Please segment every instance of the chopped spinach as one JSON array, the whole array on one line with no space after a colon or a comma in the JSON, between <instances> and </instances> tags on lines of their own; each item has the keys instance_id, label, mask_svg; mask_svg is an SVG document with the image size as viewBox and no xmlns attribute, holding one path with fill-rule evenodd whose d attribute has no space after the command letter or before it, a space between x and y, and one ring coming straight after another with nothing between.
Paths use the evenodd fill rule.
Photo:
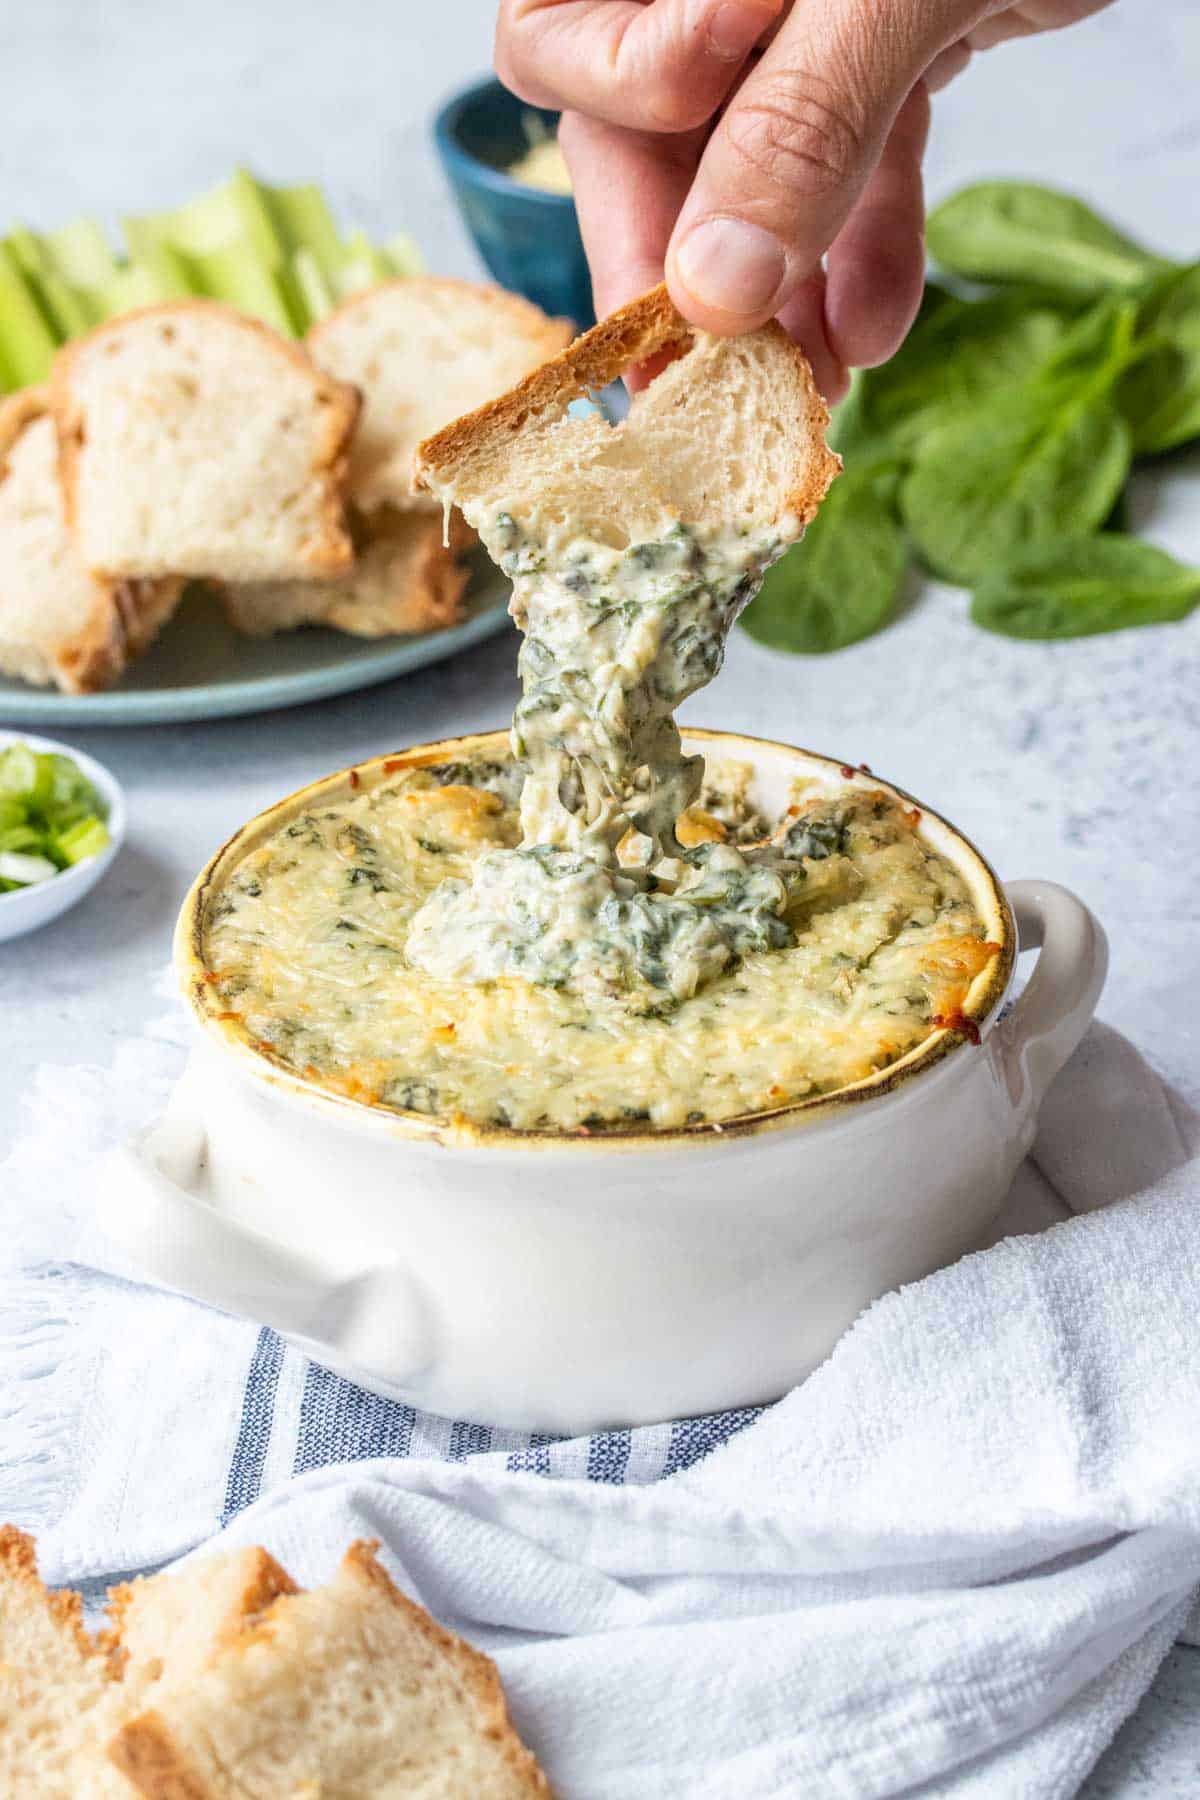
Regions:
<instances>
[{"instance_id":1,"label":"chopped spinach","mask_svg":"<svg viewBox=\"0 0 1200 1800\"><path fill-rule=\"evenodd\" d=\"M373 893L389 891L389 882L376 870L363 865L356 865L349 870L348 877L349 886L368 885Z\"/></svg>"}]
</instances>

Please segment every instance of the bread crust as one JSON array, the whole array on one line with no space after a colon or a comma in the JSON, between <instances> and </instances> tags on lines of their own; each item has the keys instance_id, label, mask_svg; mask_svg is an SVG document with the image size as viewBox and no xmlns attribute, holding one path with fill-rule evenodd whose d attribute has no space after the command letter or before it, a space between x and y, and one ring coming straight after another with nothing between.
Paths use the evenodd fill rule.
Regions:
<instances>
[{"instance_id":1,"label":"bread crust","mask_svg":"<svg viewBox=\"0 0 1200 1800\"><path fill-rule=\"evenodd\" d=\"M547 1778L512 1726L499 1673L491 1659L439 1625L425 1609L415 1604L397 1587L378 1558L379 1540L355 1540L344 1554L343 1567L352 1569L402 1611L422 1636L459 1667L465 1686L473 1691L482 1716L482 1734L493 1741L516 1779L522 1781L526 1794L554 1800Z\"/></svg>"},{"instance_id":2,"label":"bread crust","mask_svg":"<svg viewBox=\"0 0 1200 1800\"><path fill-rule=\"evenodd\" d=\"M73 392L74 375L83 357L99 343L146 319L170 319L192 313L218 319L244 332L254 334L281 357L313 377L322 395L327 415L316 448L312 473L325 481L322 534L308 549L304 557L314 576L341 574L353 564L353 548L345 518L344 504L351 441L361 406L359 390L326 374L301 346L290 342L261 321L252 318L221 302L189 297L134 309L98 326L89 333L63 346L55 355L48 381L49 409L54 416L59 444L59 469L68 531L78 537L78 471L84 448L85 411Z\"/></svg>"},{"instance_id":3,"label":"bread crust","mask_svg":"<svg viewBox=\"0 0 1200 1800\"><path fill-rule=\"evenodd\" d=\"M374 638L413 634L447 628L461 621L463 614L462 598L469 580L469 570L458 558L464 532L469 540L475 538L463 521L462 532L451 531L451 543L444 546L437 521L430 517L428 538L420 545L403 594L398 597L390 618L384 618L371 603L359 600L351 591L333 601L322 616L322 623L354 635Z\"/></svg>"},{"instance_id":4,"label":"bread crust","mask_svg":"<svg viewBox=\"0 0 1200 1800\"><path fill-rule=\"evenodd\" d=\"M363 309L389 292L396 291L411 295L415 290L451 298L464 295L487 296L500 312L507 314L530 342L543 342L547 356L556 354L576 336L569 320L548 315L530 301L495 284L473 282L463 278L439 276L413 275L392 278L355 291L311 327L303 342L316 354L330 329L347 315Z\"/></svg>"},{"instance_id":5,"label":"bread crust","mask_svg":"<svg viewBox=\"0 0 1200 1800\"><path fill-rule=\"evenodd\" d=\"M392 278L353 293L311 328L304 342L318 362L343 323L359 314L367 324L374 310L394 296L408 302L421 297L445 303L448 338L454 336L453 307L457 301L484 302L495 316L497 338L517 338L528 347L530 363L555 356L573 339L575 329L569 320L549 316L532 302L495 285L455 277L417 276ZM350 472L351 496L361 510L369 513L385 506L417 511L433 510L436 503L410 486L407 494L397 491L395 480L381 482L377 473L361 483L356 493L353 457ZM423 369L412 369L413 386L418 389L427 377Z\"/></svg>"},{"instance_id":6,"label":"bread crust","mask_svg":"<svg viewBox=\"0 0 1200 1800\"><path fill-rule=\"evenodd\" d=\"M432 475L488 444L499 443L519 433L531 418L565 410L571 402L603 387L661 351L690 346L696 333L675 306L662 283L605 318L505 394L446 426L418 446L413 467L414 487L433 491ZM774 340L779 351L791 361L805 396L803 423L811 438L812 454L783 505L803 526L810 522L842 464L824 440L831 418L803 352L774 320L758 330Z\"/></svg>"},{"instance_id":7,"label":"bread crust","mask_svg":"<svg viewBox=\"0 0 1200 1800\"><path fill-rule=\"evenodd\" d=\"M84 694L107 689L119 678L130 661L144 649L174 610L185 585L179 577L141 580L113 580L92 574L87 576L95 595L85 623L76 634L63 640L50 657L58 687L66 693ZM53 412L48 387L41 386L18 391L0 402L0 481L4 475L4 460L29 425Z\"/></svg>"},{"instance_id":8,"label":"bread crust","mask_svg":"<svg viewBox=\"0 0 1200 1800\"><path fill-rule=\"evenodd\" d=\"M38 1571L35 1540L15 1526L7 1523L0 1526L0 1568L9 1582L24 1593L30 1605L45 1611L64 1634L71 1640L82 1658L95 1659L98 1671L102 1669L102 1660L84 1627L81 1596L70 1590L52 1591L45 1588Z\"/></svg>"},{"instance_id":9,"label":"bread crust","mask_svg":"<svg viewBox=\"0 0 1200 1800\"><path fill-rule=\"evenodd\" d=\"M253 584L210 583L231 627L246 636L262 637L307 626L322 626L371 639L414 635L453 626L464 618L463 596L471 574L459 557L478 541L459 513L452 516L448 544L444 544L440 518L424 511L401 512L387 507L359 516L351 506L352 533L356 546L356 565L348 574L332 581ZM389 560L390 592L373 593L376 558L388 556L388 540L398 524L414 533L414 542ZM281 597L290 602L281 615L278 608Z\"/></svg>"},{"instance_id":10,"label":"bread crust","mask_svg":"<svg viewBox=\"0 0 1200 1800\"><path fill-rule=\"evenodd\" d=\"M286 1571L263 1547L255 1546L241 1554L245 1559L244 1577L238 1600L238 1610L226 1617L212 1644L214 1650L235 1643L245 1630L280 1596L301 1591ZM95 1640L113 1675L121 1677L128 1661L128 1651L123 1641L130 1612L147 1593L153 1593L161 1583L171 1581L173 1576L160 1574L152 1577L138 1577L129 1583L118 1584L109 1590L105 1610L106 1624Z\"/></svg>"},{"instance_id":11,"label":"bread crust","mask_svg":"<svg viewBox=\"0 0 1200 1800\"><path fill-rule=\"evenodd\" d=\"M340 1572L364 1583L404 1615L437 1656L454 1667L463 1688L471 1693L478 1713L481 1734L492 1743L522 1793L532 1800L554 1800L547 1779L512 1727L497 1670L491 1660L436 1623L425 1610L409 1600L394 1583L377 1557L378 1540L357 1540L346 1551ZM189 1761L186 1750L176 1742L169 1720L153 1707L124 1725L108 1746L109 1758L148 1800L214 1800L210 1785ZM255 1643L271 1643L289 1601L286 1595L274 1603L236 1639L233 1655Z\"/></svg>"}]
</instances>

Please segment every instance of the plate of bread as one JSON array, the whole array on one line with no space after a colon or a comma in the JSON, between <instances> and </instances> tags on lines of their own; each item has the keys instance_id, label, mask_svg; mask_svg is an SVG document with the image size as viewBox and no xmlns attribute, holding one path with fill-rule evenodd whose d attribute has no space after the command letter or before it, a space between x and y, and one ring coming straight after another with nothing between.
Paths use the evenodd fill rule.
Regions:
<instances>
[{"instance_id":1,"label":"plate of bread","mask_svg":"<svg viewBox=\"0 0 1200 1800\"><path fill-rule=\"evenodd\" d=\"M400 276L354 293L297 342L221 301L184 296L127 312L60 346L44 380L0 399L0 719L7 723L114 724L201 719L284 706L369 685L445 657L503 628L509 591L462 520L411 489L410 466L416 445L444 424L502 392L569 342L572 327L503 290L450 278Z\"/></svg>"}]
</instances>

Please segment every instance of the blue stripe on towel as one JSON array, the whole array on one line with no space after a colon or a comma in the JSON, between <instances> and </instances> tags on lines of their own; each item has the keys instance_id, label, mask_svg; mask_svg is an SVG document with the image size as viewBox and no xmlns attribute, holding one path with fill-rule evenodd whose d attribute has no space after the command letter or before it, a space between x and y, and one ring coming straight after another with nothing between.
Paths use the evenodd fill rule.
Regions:
<instances>
[{"instance_id":1,"label":"blue stripe on towel","mask_svg":"<svg viewBox=\"0 0 1200 1800\"><path fill-rule=\"evenodd\" d=\"M531 1434L527 1448L510 1453L506 1465L508 1472L517 1473L525 1472L548 1476L551 1472L550 1446L563 1440L554 1434Z\"/></svg>"},{"instance_id":2,"label":"blue stripe on towel","mask_svg":"<svg viewBox=\"0 0 1200 1800\"><path fill-rule=\"evenodd\" d=\"M590 1438L588 1450L586 1476L589 1480L620 1484L624 1482L631 1450L631 1434L629 1430L600 1432Z\"/></svg>"},{"instance_id":3,"label":"blue stripe on towel","mask_svg":"<svg viewBox=\"0 0 1200 1800\"><path fill-rule=\"evenodd\" d=\"M762 1411L762 1407L751 1407L679 1421L674 1424L663 1470L664 1475L675 1474L701 1460L756 1419Z\"/></svg>"},{"instance_id":4,"label":"blue stripe on towel","mask_svg":"<svg viewBox=\"0 0 1200 1800\"><path fill-rule=\"evenodd\" d=\"M550 1433L518 1434L464 1421L443 1420L371 1393L315 1363L306 1362L297 1405L295 1383L280 1383L286 1355L295 1355L272 1330L264 1328L258 1333L245 1384L239 1430L226 1485L223 1524L261 1496L274 1432L284 1433L269 1466L290 1462L294 1474L356 1460L436 1455L460 1462L480 1455L504 1456L509 1472L591 1480L616 1485L653 1481L691 1467L754 1421L763 1409L748 1408L632 1430L609 1430L571 1441Z\"/></svg>"},{"instance_id":5,"label":"blue stripe on towel","mask_svg":"<svg viewBox=\"0 0 1200 1800\"><path fill-rule=\"evenodd\" d=\"M417 1415L412 1407L374 1395L317 1364L308 1363L301 1403L298 1436L293 1467L296 1474L335 1463L378 1457L405 1457L409 1450Z\"/></svg>"},{"instance_id":6,"label":"blue stripe on towel","mask_svg":"<svg viewBox=\"0 0 1200 1800\"><path fill-rule=\"evenodd\" d=\"M452 1426L447 1458L453 1461L463 1460L472 1455L485 1453L491 1450L493 1434L490 1427L456 1421Z\"/></svg>"},{"instance_id":7,"label":"blue stripe on towel","mask_svg":"<svg viewBox=\"0 0 1200 1800\"><path fill-rule=\"evenodd\" d=\"M222 1523L227 1523L234 1515L259 1497L265 1460L271 1437L275 1396L285 1348L282 1339L270 1328L263 1327L258 1334L245 1385L240 1426L227 1481Z\"/></svg>"}]
</instances>

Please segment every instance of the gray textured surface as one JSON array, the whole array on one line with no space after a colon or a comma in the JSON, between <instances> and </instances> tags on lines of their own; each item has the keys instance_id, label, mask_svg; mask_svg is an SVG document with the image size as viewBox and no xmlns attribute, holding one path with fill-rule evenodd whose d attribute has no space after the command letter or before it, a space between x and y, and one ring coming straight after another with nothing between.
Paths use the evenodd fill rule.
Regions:
<instances>
[{"instance_id":1,"label":"gray textured surface","mask_svg":"<svg viewBox=\"0 0 1200 1800\"><path fill-rule=\"evenodd\" d=\"M1048 875L1078 889L1105 918L1114 960L1102 1011L1196 1098L1200 1095L1200 966L1195 907L1200 615L1183 626L1050 647L1010 643L975 632L953 590L915 587L904 613L883 636L829 660L793 662L737 638L718 688L687 709L691 719L791 739L873 765L957 820L1007 876ZM81 210L106 214L174 203L244 161L271 179L318 178L346 216L379 231L412 228L435 268L467 274L474 267L426 142L426 119L439 97L488 62L491 0L439 0L439 5L218 0L186 7L181 0L44 0L35 8L0 5L6 153L0 161L0 217L48 227ZM181 892L208 851L253 811L311 777L392 745L504 722L515 694L512 634L449 664L356 697L225 725L76 735L80 746L108 761L129 788L131 844L91 903L36 938L0 948L0 1141L15 1128L24 1081L39 1062L108 1061L114 1042L162 1007L154 992ZM1178 254L1200 252L1195 176L1200 155L1200 10L1192 0L1128 1L1071 33L994 53L938 102L929 178L935 194L982 173L1021 172L1081 188L1124 223ZM1084 1790L1091 1800L1200 1794L1200 1652L1178 1649ZM1141 478L1137 508L1146 531L1200 562L1200 454Z\"/></svg>"}]
</instances>

